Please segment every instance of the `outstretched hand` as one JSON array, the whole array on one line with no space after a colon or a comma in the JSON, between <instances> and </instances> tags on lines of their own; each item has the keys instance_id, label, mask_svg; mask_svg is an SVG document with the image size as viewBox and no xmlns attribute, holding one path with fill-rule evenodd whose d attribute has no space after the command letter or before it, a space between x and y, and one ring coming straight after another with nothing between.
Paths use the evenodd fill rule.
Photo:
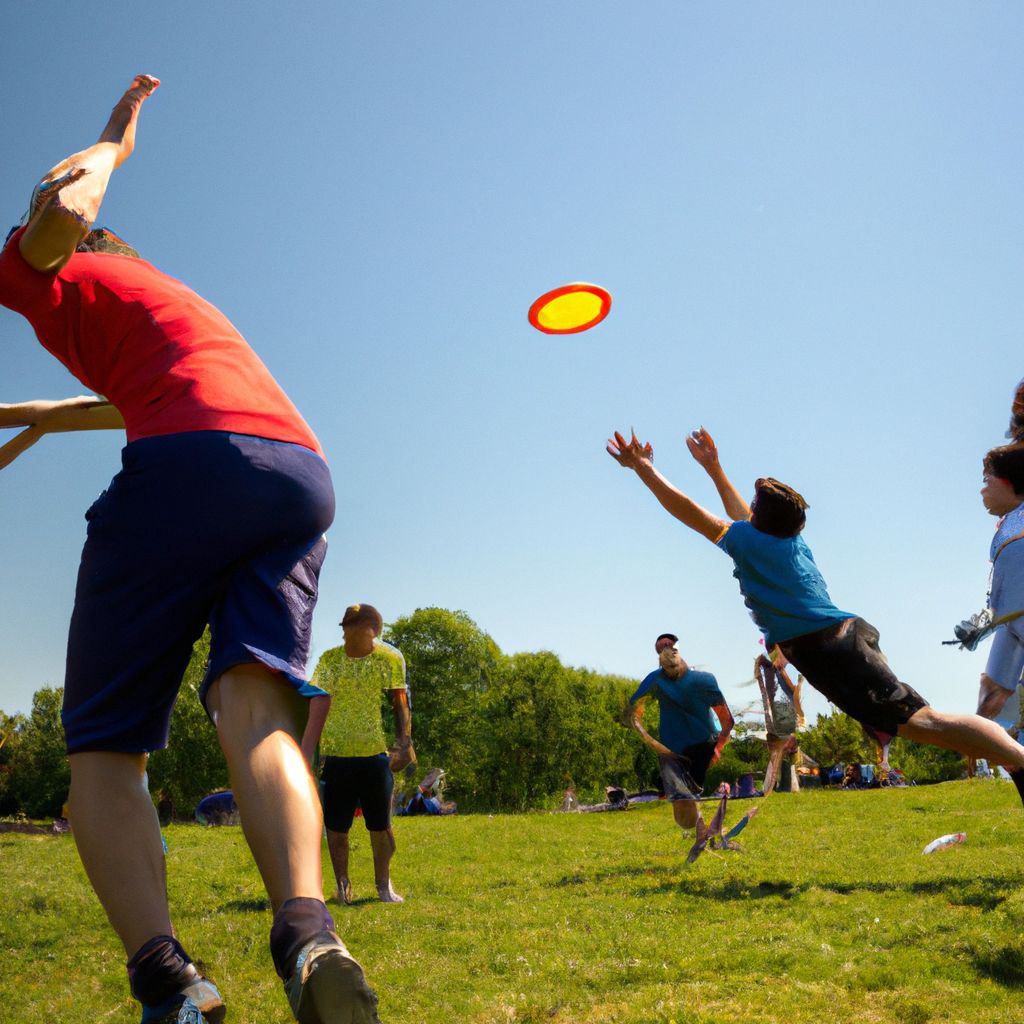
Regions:
<instances>
[{"instance_id":1,"label":"outstretched hand","mask_svg":"<svg viewBox=\"0 0 1024 1024\"><path fill-rule=\"evenodd\" d=\"M628 443L620 432L615 431L613 439L608 440L606 451L623 467L629 469L636 469L643 464L653 462L653 448L649 441L642 445L631 428L631 439Z\"/></svg>"},{"instance_id":2,"label":"outstretched hand","mask_svg":"<svg viewBox=\"0 0 1024 1024\"><path fill-rule=\"evenodd\" d=\"M719 462L717 447L711 435L702 425L700 428L691 432L686 439L686 445L692 457L707 471Z\"/></svg>"}]
</instances>

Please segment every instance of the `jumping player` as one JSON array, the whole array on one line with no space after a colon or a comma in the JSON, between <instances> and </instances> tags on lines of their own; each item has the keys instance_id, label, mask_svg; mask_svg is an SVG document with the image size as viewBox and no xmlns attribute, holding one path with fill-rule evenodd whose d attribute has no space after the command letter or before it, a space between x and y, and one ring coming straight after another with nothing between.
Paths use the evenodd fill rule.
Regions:
<instances>
[{"instance_id":1,"label":"jumping player","mask_svg":"<svg viewBox=\"0 0 1024 1024\"><path fill-rule=\"evenodd\" d=\"M719 518L689 499L654 468L652 445L641 444L634 433L628 442L619 432L607 443L607 451L622 467L633 470L669 513L731 556L744 600L770 648L777 643L786 659L814 686L882 744L896 735L1007 765L1024 801L1024 749L993 722L977 716L942 713L931 708L918 693L895 678L878 646L878 633L866 621L834 606L810 550L801 537L807 504L795 490L771 478L759 478L749 507L721 468L714 440L702 427L687 438L688 449L714 482L728 519Z\"/></svg>"},{"instance_id":2,"label":"jumping player","mask_svg":"<svg viewBox=\"0 0 1024 1024\"><path fill-rule=\"evenodd\" d=\"M170 714L193 643L208 622L212 633L210 663L201 693L226 758L246 837L274 908L270 949L296 1019L306 1024L378 1021L375 996L339 938L323 900L320 842L322 822L315 784L299 747L310 697L319 693L306 679L310 621L334 506L333 485L317 439L265 367L225 316L181 283L159 271L108 230L93 229L111 174L132 153L140 107L160 82L140 74L118 103L98 143L53 168L34 191L27 216L0 253L0 302L28 319L41 343L84 384L107 398L5 407L3 424L21 422L40 431L123 425L127 433L122 470L87 513L88 525L68 643L63 721L71 768L70 817L83 866L127 954L131 991L141 1004L143 1024L221 1022L226 1010L216 986L201 976L174 935L167 902L165 866L157 817L146 786L146 754L167 742ZM118 841L110 842L109 820L120 823Z\"/></svg>"}]
</instances>

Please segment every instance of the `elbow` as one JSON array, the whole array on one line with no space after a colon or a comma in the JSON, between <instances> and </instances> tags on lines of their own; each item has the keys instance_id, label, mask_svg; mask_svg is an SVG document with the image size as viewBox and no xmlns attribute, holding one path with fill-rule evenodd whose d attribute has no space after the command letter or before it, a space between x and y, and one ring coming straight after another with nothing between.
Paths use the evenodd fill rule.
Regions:
<instances>
[{"instance_id":1,"label":"elbow","mask_svg":"<svg viewBox=\"0 0 1024 1024\"><path fill-rule=\"evenodd\" d=\"M40 273L57 273L69 260L90 229L90 223L85 217L53 201L31 222L19 241L20 254L28 265Z\"/></svg>"}]
</instances>

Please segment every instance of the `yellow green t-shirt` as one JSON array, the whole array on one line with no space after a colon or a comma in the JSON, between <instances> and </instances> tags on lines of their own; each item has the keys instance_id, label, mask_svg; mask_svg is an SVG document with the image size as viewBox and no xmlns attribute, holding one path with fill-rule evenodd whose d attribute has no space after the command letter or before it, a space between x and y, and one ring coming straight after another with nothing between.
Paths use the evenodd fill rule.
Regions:
<instances>
[{"instance_id":1,"label":"yellow green t-shirt","mask_svg":"<svg viewBox=\"0 0 1024 1024\"><path fill-rule=\"evenodd\" d=\"M331 695L332 701L320 740L320 751L323 756L348 757L369 757L388 751L381 716L381 692L405 688L405 663L400 651L376 640L374 650L364 658L352 658L347 655L343 646L327 650L319 660L311 682Z\"/></svg>"}]
</instances>

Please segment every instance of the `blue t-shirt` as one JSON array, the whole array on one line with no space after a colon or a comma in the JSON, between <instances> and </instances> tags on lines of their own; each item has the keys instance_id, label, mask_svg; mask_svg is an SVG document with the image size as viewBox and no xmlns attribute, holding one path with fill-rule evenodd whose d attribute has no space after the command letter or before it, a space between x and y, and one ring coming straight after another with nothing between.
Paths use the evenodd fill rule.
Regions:
<instances>
[{"instance_id":1,"label":"blue t-shirt","mask_svg":"<svg viewBox=\"0 0 1024 1024\"><path fill-rule=\"evenodd\" d=\"M852 617L851 613L839 610L831 601L825 582L814 561L812 553L800 535L783 539L761 531L749 521L734 521L717 543L735 562L734 573L752 618L764 635L769 646L823 629L828 626Z\"/></svg>"},{"instance_id":2,"label":"blue t-shirt","mask_svg":"<svg viewBox=\"0 0 1024 1024\"><path fill-rule=\"evenodd\" d=\"M660 741L674 752L679 753L689 746L714 740L718 734L717 722L709 709L726 703L714 676L710 673L689 669L678 679L671 679L660 668L646 676L630 699L632 705L646 695L657 699L660 709Z\"/></svg>"},{"instance_id":3,"label":"blue t-shirt","mask_svg":"<svg viewBox=\"0 0 1024 1024\"><path fill-rule=\"evenodd\" d=\"M993 569L989 604L996 617L1024 609L1024 538L1012 540L1024 531L1024 503L1002 518L998 523L990 551L990 557L993 561ZM1015 633L1020 631L1020 624L1016 623Z\"/></svg>"}]
</instances>

